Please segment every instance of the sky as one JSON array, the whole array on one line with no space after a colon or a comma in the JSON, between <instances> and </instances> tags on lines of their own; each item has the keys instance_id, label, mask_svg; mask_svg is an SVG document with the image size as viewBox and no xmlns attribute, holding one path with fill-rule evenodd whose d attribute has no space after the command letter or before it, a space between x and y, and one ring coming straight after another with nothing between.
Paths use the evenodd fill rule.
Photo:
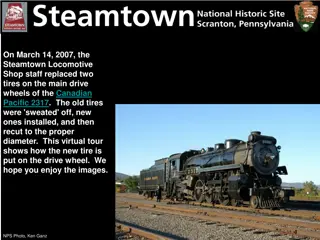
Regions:
<instances>
[{"instance_id":1,"label":"sky","mask_svg":"<svg viewBox=\"0 0 320 240\"><path fill-rule=\"evenodd\" d=\"M175 153L180 153L192 149L198 149L212 147L217 143L223 143L227 139L238 139L246 141L251 131L260 131L262 135L274 136L277 140L277 145L281 145L280 160L280 166L286 165L288 172L288 176L281 176L283 182L299 182L312 181L316 184L320 184L320 104L300 105L291 104L282 105L278 104L250 104L246 105L238 104L231 105L225 104L195 104L191 105L183 104L161 104L131 104L127 105L121 104L116 106L116 172L132 175L139 175L140 170L151 167L157 159L163 158Z\"/></svg>"}]
</instances>

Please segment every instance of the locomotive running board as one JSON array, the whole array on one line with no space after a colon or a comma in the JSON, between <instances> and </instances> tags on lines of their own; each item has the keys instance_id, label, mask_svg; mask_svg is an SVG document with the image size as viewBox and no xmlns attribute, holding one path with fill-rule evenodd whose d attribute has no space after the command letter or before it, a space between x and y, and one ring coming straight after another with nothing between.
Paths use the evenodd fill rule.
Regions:
<instances>
[{"instance_id":1,"label":"locomotive running board","mask_svg":"<svg viewBox=\"0 0 320 240\"><path fill-rule=\"evenodd\" d=\"M238 169L241 167L241 164L233 164L229 165L223 166L218 166L206 168L202 168L198 167L196 168L196 172L199 173L213 171L225 170Z\"/></svg>"}]
</instances>

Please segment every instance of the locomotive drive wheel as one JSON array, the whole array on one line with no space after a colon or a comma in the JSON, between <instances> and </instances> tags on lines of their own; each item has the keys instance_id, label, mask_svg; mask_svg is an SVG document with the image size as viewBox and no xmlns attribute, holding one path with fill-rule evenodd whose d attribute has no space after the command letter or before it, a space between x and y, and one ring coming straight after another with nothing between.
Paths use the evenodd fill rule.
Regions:
<instances>
[{"instance_id":1,"label":"locomotive drive wheel","mask_svg":"<svg viewBox=\"0 0 320 240\"><path fill-rule=\"evenodd\" d=\"M194 192L194 197L198 203L199 202L202 203L204 199L202 192L202 190L198 189L197 188Z\"/></svg>"},{"instance_id":2,"label":"locomotive drive wheel","mask_svg":"<svg viewBox=\"0 0 320 240\"><path fill-rule=\"evenodd\" d=\"M228 206L230 202L228 198L220 197L219 201L221 205L227 206L227 204Z\"/></svg>"},{"instance_id":3,"label":"locomotive drive wheel","mask_svg":"<svg viewBox=\"0 0 320 240\"><path fill-rule=\"evenodd\" d=\"M203 185L204 185L202 181L200 180L199 179L196 183L194 191L194 197L198 203L199 201L201 204L204 200L203 189Z\"/></svg>"},{"instance_id":4,"label":"locomotive drive wheel","mask_svg":"<svg viewBox=\"0 0 320 240\"><path fill-rule=\"evenodd\" d=\"M251 207L256 209L257 208L259 207L259 197L257 196L251 196L250 201L250 205Z\"/></svg>"},{"instance_id":5,"label":"locomotive drive wheel","mask_svg":"<svg viewBox=\"0 0 320 240\"><path fill-rule=\"evenodd\" d=\"M172 198L176 196L176 184L175 181L172 185L171 198L172 196Z\"/></svg>"},{"instance_id":6,"label":"locomotive drive wheel","mask_svg":"<svg viewBox=\"0 0 320 240\"><path fill-rule=\"evenodd\" d=\"M206 194L205 197L206 202L208 203L212 203L213 199L212 194Z\"/></svg>"},{"instance_id":7,"label":"locomotive drive wheel","mask_svg":"<svg viewBox=\"0 0 320 240\"><path fill-rule=\"evenodd\" d=\"M180 192L178 192L177 197L177 198L179 201L183 201L184 199L184 194Z\"/></svg>"}]
</instances>

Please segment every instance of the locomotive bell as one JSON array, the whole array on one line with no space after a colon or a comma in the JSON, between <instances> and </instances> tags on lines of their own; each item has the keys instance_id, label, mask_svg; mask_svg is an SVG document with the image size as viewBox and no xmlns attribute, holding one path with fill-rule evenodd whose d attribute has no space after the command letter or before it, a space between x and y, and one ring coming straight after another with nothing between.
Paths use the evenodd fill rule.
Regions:
<instances>
[{"instance_id":1,"label":"locomotive bell","mask_svg":"<svg viewBox=\"0 0 320 240\"><path fill-rule=\"evenodd\" d=\"M224 149L225 145L222 143L219 143L215 144L215 148L214 146L215 150L217 150Z\"/></svg>"}]
</instances>

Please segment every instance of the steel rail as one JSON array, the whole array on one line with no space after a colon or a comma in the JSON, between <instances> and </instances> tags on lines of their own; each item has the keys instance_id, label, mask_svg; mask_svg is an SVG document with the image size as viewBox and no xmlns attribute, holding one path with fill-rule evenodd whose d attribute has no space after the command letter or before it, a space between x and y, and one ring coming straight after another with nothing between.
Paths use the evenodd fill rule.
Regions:
<instances>
[{"instance_id":1,"label":"steel rail","mask_svg":"<svg viewBox=\"0 0 320 240\"><path fill-rule=\"evenodd\" d=\"M170 214L191 217L203 220L219 222L223 223L236 225L249 228L261 229L269 231L279 232L283 234L288 234L297 236L302 237L309 237L317 239L320 239L320 231L311 231L298 229L295 227L310 228L308 229L320 230L320 224L314 223L309 223L293 221L289 220L277 219L272 219L261 216L260 217L254 216L236 215L228 213L224 213L206 212L200 211L193 209L189 209L170 207L152 204L147 204L132 202L133 203L127 202L125 203L132 208L136 207L140 209ZM275 224L284 226L281 228L275 226L265 224ZM246 222L242 220L252 221L255 223Z\"/></svg>"},{"instance_id":2,"label":"steel rail","mask_svg":"<svg viewBox=\"0 0 320 240\"><path fill-rule=\"evenodd\" d=\"M263 209L253 209L245 207L237 207L231 206L215 205L206 203L190 202L185 204L189 205L205 207L215 208L244 212L249 212L274 216L280 216L289 217L300 218L304 219L320 221L320 212L310 211L299 210L299 211L294 210L290 211L282 211ZM121 197L129 199L137 199L142 200L155 201L155 199L144 199L138 196L126 195L122 195ZM163 200L161 201L169 203L173 201Z\"/></svg>"},{"instance_id":3,"label":"steel rail","mask_svg":"<svg viewBox=\"0 0 320 240\"><path fill-rule=\"evenodd\" d=\"M161 236L161 235L156 234L143 230L133 227L130 226L122 223L117 223L116 221L117 228L128 233L132 233L131 234L146 238L150 240L173 240L173 239Z\"/></svg>"}]
</instances>

